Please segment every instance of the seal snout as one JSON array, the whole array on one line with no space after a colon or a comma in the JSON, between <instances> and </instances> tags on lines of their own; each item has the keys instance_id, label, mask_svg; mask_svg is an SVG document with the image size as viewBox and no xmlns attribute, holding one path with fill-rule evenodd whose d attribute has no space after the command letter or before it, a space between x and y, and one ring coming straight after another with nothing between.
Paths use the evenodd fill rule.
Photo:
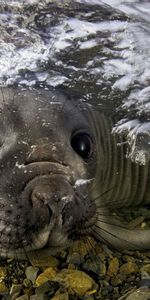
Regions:
<instances>
[{"instance_id":1,"label":"seal snout","mask_svg":"<svg viewBox=\"0 0 150 300\"><path fill-rule=\"evenodd\" d=\"M72 201L74 196L74 192L70 177L65 174L58 172L61 170L55 170L55 173L41 174L37 175L27 183L23 192L23 198L27 200L31 208L31 216L34 215L35 217L35 223L40 223L40 227L46 224L52 224L61 214L64 207L68 201Z\"/></svg>"}]
</instances>

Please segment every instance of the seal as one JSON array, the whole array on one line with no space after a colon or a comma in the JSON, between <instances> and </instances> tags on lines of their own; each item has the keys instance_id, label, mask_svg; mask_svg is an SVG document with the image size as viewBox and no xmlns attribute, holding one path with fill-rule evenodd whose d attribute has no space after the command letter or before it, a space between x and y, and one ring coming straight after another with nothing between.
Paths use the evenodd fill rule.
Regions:
<instances>
[{"instance_id":1,"label":"seal","mask_svg":"<svg viewBox=\"0 0 150 300\"><path fill-rule=\"evenodd\" d=\"M71 244L73 240L84 237L86 234L93 235L100 241L108 243L116 248L150 249L150 230L130 229L122 222L117 220L112 213L112 208L119 208L142 203L150 204L149 165L141 166L131 162L129 158L125 157L126 145L122 139L111 134L112 120L107 116L94 110L91 106L66 96L59 92L35 88L5 88L0 89L0 141L1 145L0 152L0 254L9 257L25 257L32 251L47 247L54 253Z\"/></svg>"},{"instance_id":2,"label":"seal","mask_svg":"<svg viewBox=\"0 0 150 300\"><path fill-rule=\"evenodd\" d=\"M82 184L80 180L93 179L96 160L93 156L94 148L94 138L88 121L81 108L74 104L61 94L43 90L27 90L2 88L0 96L1 115L0 126L1 147L0 154L0 223L0 253L7 256L22 255L29 251L45 247L47 245L55 249L68 244L68 240L73 240L77 230L76 227L83 228L83 235L87 225L82 226L84 219L91 219L94 214L95 209L91 201L85 188L87 184Z\"/></svg>"}]
</instances>

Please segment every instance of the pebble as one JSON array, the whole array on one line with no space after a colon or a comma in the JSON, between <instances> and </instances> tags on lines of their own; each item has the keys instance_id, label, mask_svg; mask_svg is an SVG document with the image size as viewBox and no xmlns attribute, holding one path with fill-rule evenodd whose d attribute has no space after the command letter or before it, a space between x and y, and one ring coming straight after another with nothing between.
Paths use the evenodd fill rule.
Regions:
<instances>
[{"instance_id":1,"label":"pebble","mask_svg":"<svg viewBox=\"0 0 150 300\"><path fill-rule=\"evenodd\" d=\"M23 262L17 262L17 269L15 268L15 264L10 261L9 265L6 267L0 267L1 282L3 285L3 279L7 278L6 271L10 273L9 281L5 280L7 288L7 283L16 282L16 283L21 282L21 284L13 285L11 289L10 300L50 300L75 300L79 299L86 300L131 300L131 298L126 298L132 295L132 300L148 300L147 295L147 290L150 289L150 256L149 252L129 251L124 251L121 253L115 250L111 251L106 247L98 244L93 250L92 244L86 245L82 242L76 241L73 250L71 248L58 254L56 259L49 255L51 267L46 266L47 262L42 265L43 257L41 261L36 254L36 260L35 264L39 264L40 266L31 265L27 267L28 264ZM2 299L8 300L8 292L3 294ZM134 298L136 297L140 295L141 298ZM142 293L138 290L144 290ZM78 271L79 267L82 271ZM22 273L20 277L20 269ZM98 289L98 283L100 287Z\"/></svg>"},{"instance_id":2,"label":"pebble","mask_svg":"<svg viewBox=\"0 0 150 300\"><path fill-rule=\"evenodd\" d=\"M31 280L27 279L26 277L23 281L23 286L26 288L28 288L32 286L32 284Z\"/></svg>"},{"instance_id":3,"label":"pebble","mask_svg":"<svg viewBox=\"0 0 150 300\"><path fill-rule=\"evenodd\" d=\"M57 272L57 270L51 267L47 268L46 267L45 271L38 276L35 282L36 286L40 286L41 285L47 281L49 280L52 281L50 280L55 280Z\"/></svg>"},{"instance_id":4,"label":"pebble","mask_svg":"<svg viewBox=\"0 0 150 300\"><path fill-rule=\"evenodd\" d=\"M70 254L69 254L67 258L67 263L70 264L77 266L80 266L82 262L83 263L84 262L84 258L82 257L81 256L78 252L74 252Z\"/></svg>"},{"instance_id":5,"label":"pebble","mask_svg":"<svg viewBox=\"0 0 150 300\"><path fill-rule=\"evenodd\" d=\"M108 276L113 277L117 275L119 268L119 261L117 257L113 257L110 261L108 268L107 273Z\"/></svg>"},{"instance_id":6,"label":"pebble","mask_svg":"<svg viewBox=\"0 0 150 300\"><path fill-rule=\"evenodd\" d=\"M67 292L63 293L62 293L59 291L55 293L57 294L53 295L55 296L50 299L52 300L69 300L69 296Z\"/></svg>"},{"instance_id":7,"label":"pebble","mask_svg":"<svg viewBox=\"0 0 150 300\"><path fill-rule=\"evenodd\" d=\"M13 299L16 300L29 300L29 299L28 295L23 295L21 296Z\"/></svg>"},{"instance_id":8,"label":"pebble","mask_svg":"<svg viewBox=\"0 0 150 300\"><path fill-rule=\"evenodd\" d=\"M150 278L146 278L142 280L138 283L139 288L140 287L146 287L146 286L150 288Z\"/></svg>"},{"instance_id":9,"label":"pebble","mask_svg":"<svg viewBox=\"0 0 150 300\"><path fill-rule=\"evenodd\" d=\"M8 289L4 283L2 282L0 282L0 294L3 294L8 293Z\"/></svg>"},{"instance_id":10,"label":"pebble","mask_svg":"<svg viewBox=\"0 0 150 300\"><path fill-rule=\"evenodd\" d=\"M122 285L126 278L126 275L124 274L119 274L121 273L117 274L114 278L111 279L111 283L113 286L117 286L120 285L118 286Z\"/></svg>"},{"instance_id":11,"label":"pebble","mask_svg":"<svg viewBox=\"0 0 150 300\"><path fill-rule=\"evenodd\" d=\"M5 279L7 275L7 271L5 267L0 266L0 280L4 279L4 277Z\"/></svg>"},{"instance_id":12,"label":"pebble","mask_svg":"<svg viewBox=\"0 0 150 300\"><path fill-rule=\"evenodd\" d=\"M140 273L141 277L141 280L149 278L148 279L150 278L149 274L145 271L141 271Z\"/></svg>"},{"instance_id":13,"label":"pebble","mask_svg":"<svg viewBox=\"0 0 150 300\"><path fill-rule=\"evenodd\" d=\"M149 300L150 298L150 289L142 288L140 289L138 289L125 298L123 299L128 300Z\"/></svg>"},{"instance_id":14,"label":"pebble","mask_svg":"<svg viewBox=\"0 0 150 300\"><path fill-rule=\"evenodd\" d=\"M7 271L5 267L0 266L0 294L4 294L8 293L8 289L3 281L7 276Z\"/></svg>"},{"instance_id":15,"label":"pebble","mask_svg":"<svg viewBox=\"0 0 150 300\"><path fill-rule=\"evenodd\" d=\"M40 266L45 267L43 266L48 267L52 267L54 268L58 266L59 264L59 260L51 255L49 253L49 249L43 249L41 250L35 251L35 253L33 252L30 253L29 257L30 263L31 261L32 266L37 267L42 267Z\"/></svg>"},{"instance_id":16,"label":"pebble","mask_svg":"<svg viewBox=\"0 0 150 300\"><path fill-rule=\"evenodd\" d=\"M21 290L22 292L22 285L20 284L13 284L11 287L10 291L10 295L11 299L12 300L16 299L19 295L20 297Z\"/></svg>"},{"instance_id":17,"label":"pebble","mask_svg":"<svg viewBox=\"0 0 150 300\"><path fill-rule=\"evenodd\" d=\"M129 275L133 273L137 273L139 270L138 266L136 265L137 264L131 261L128 261L128 262L124 264L121 266L119 272L120 270L120 273L124 274Z\"/></svg>"},{"instance_id":18,"label":"pebble","mask_svg":"<svg viewBox=\"0 0 150 300\"><path fill-rule=\"evenodd\" d=\"M84 300L94 300L95 298L94 297L90 295L91 296L86 296L85 295Z\"/></svg>"},{"instance_id":19,"label":"pebble","mask_svg":"<svg viewBox=\"0 0 150 300\"><path fill-rule=\"evenodd\" d=\"M38 295L32 295L30 298L30 300L48 300L48 297L45 295L40 294ZM22 300L24 299L19 299Z\"/></svg>"},{"instance_id":20,"label":"pebble","mask_svg":"<svg viewBox=\"0 0 150 300\"><path fill-rule=\"evenodd\" d=\"M85 295L85 294L89 294L96 293L98 287L94 280L88 275L82 271L77 270L63 269L58 273L57 278L60 282L65 284L68 288L69 294L73 294L75 293L79 296L81 297Z\"/></svg>"},{"instance_id":21,"label":"pebble","mask_svg":"<svg viewBox=\"0 0 150 300\"><path fill-rule=\"evenodd\" d=\"M100 265L101 265L100 261L97 257L93 255L94 256L92 256L85 260L83 264L82 265L83 270L92 272L98 275L100 274L100 272L104 270L101 270ZM105 270L104 271L105 273Z\"/></svg>"},{"instance_id":22,"label":"pebble","mask_svg":"<svg viewBox=\"0 0 150 300\"><path fill-rule=\"evenodd\" d=\"M26 268L25 273L26 276L28 280L29 280L34 284L38 275L40 271L41 270L37 267L30 266Z\"/></svg>"},{"instance_id":23,"label":"pebble","mask_svg":"<svg viewBox=\"0 0 150 300\"><path fill-rule=\"evenodd\" d=\"M59 288L59 284L58 282L48 281L39 286L35 289L35 294L46 294L49 296L47 297L52 297L58 289Z\"/></svg>"},{"instance_id":24,"label":"pebble","mask_svg":"<svg viewBox=\"0 0 150 300\"><path fill-rule=\"evenodd\" d=\"M68 263L68 269L76 269L76 266L75 265L70 263L69 265Z\"/></svg>"},{"instance_id":25,"label":"pebble","mask_svg":"<svg viewBox=\"0 0 150 300\"><path fill-rule=\"evenodd\" d=\"M94 293L97 291L97 285L93 279L88 275L82 271L70 269L63 269L59 272L52 268L48 268L41 274L40 274L36 280L36 285L39 286L40 286L49 280L52 281L57 281L65 285L68 289L70 294L75 293L80 296L82 296L89 292Z\"/></svg>"},{"instance_id":26,"label":"pebble","mask_svg":"<svg viewBox=\"0 0 150 300\"><path fill-rule=\"evenodd\" d=\"M145 271L146 272L150 275L150 264L147 264L143 266L142 265L141 272Z\"/></svg>"},{"instance_id":27,"label":"pebble","mask_svg":"<svg viewBox=\"0 0 150 300\"><path fill-rule=\"evenodd\" d=\"M81 262L83 258L90 253L91 249L93 251L95 248L96 243L94 239L91 237L87 237L86 241L80 240L75 241L69 251L69 255L67 256L72 256L74 253L78 253L80 256L80 260Z\"/></svg>"},{"instance_id":28,"label":"pebble","mask_svg":"<svg viewBox=\"0 0 150 300\"><path fill-rule=\"evenodd\" d=\"M129 255L123 255L123 260L126 262L135 262L135 261L134 257L133 257Z\"/></svg>"},{"instance_id":29,"label":"pebble","mask_svg":"<svg viewBox=\"0 0 150 300\"><path fill-rule=\"evenodd\" d=\"M100 277L104 277L106 274L106 264L102 262L100 262L100 272L99 273Z\"/></svg>"}]
</instances>

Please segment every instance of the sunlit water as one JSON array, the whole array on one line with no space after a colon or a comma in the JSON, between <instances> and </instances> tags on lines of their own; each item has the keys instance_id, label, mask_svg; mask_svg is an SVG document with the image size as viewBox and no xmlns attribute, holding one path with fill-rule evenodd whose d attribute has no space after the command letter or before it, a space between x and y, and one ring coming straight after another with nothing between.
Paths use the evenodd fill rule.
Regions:
<instances>
[{"instance_id":1,"label":"sunlit water","mask_svg":"<svg viewBox=\"0 0 150 300\"><path fill-rule=\"evenodd\" d=\"M76 95L81 98L98 106L99 109L115 116L118 122L114 127L117 132L121 133L125 131L129 132L128 139L131 139L131 128L134 135L141 135L146 132L146 147L150 153L150 44L150 5L149 1L136 1L131 0L127 2L116 0L106 0L104 5L100 0L48 1L43 1L31 0L25 1L21 0L17 1L10 0L8 1L0 1L0 85L10 85L15 83L23 85L33 86L37 83L44 87L66 88L71 95Z\"/></svg>"}]
</instances>

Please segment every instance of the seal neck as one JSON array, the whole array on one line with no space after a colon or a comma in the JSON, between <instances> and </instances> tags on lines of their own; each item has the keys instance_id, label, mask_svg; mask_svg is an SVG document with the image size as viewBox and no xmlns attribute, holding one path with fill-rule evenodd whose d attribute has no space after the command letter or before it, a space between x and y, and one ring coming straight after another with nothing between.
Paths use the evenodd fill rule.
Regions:
<instances>
[{"instance_id":1,"label":"seal neck","mask_svg":"<svg viewBox=\"0 0 150 300\"><path fill-rule=\"evenodd\" d=\"M140 204L144 200L146 202L150 201L146 196L148 188L149 165L141 166L137 164L132 163L130 159L126 158L127 148L127 144L121 137L112 135L111 130L112 132L113 122L102 114L95 123L96 128L97 140L97 145L98 153L97 157L98 163L97 162L96 185L100 186L97 189L101 195L102 202L109 206L120 208L119 207L129 206L135 204L136 205Z\"/></svg>"}]
</instances>

